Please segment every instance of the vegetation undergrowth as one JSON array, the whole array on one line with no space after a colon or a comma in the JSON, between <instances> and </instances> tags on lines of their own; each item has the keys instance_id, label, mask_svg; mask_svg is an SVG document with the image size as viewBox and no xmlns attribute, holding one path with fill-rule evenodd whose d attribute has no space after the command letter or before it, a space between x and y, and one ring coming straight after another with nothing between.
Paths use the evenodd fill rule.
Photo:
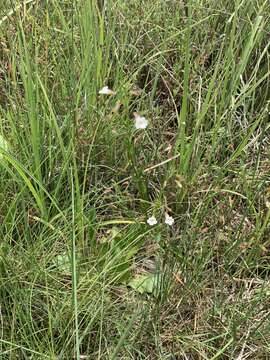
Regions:
<instances>
[{"instance_id":1,"label":"vegetation undergrowth","mask_svg":"<svg viewBox=\"0 0 270 360\"><path fill-rule=\"evenodd\" d=\"M0 7L0 237L0 349L1 359L168 359L173 360L196 359L270 359L269 282L270 146L270 6L268 0L166 0L51 0L6 0Z\"/></svg>"}]
</instances>

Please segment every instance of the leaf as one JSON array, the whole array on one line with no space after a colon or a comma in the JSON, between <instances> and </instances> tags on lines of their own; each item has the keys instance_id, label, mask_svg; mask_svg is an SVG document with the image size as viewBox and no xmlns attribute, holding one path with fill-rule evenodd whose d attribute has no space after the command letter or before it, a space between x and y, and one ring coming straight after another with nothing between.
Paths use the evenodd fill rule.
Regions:
<instances>
[{"instance_id":1,"label":"leaf","mask_svg":"<svg viewBox=\"0 0 270 360\"><path fill-rule=\"evenodd\" d=\"M0 133L0 150L8 151L9 145L8 147L8 143L2 135ZM0 151L0 160L3 156Z\"/></svg>"},{"instance_id":2,"label":"leaf","mask_svg":"<svg viewBox=\"0 0 270 360\"><path fill-rule=\"evenodd\" d=\"M159 278L158 274L151 274L147 273L149 274L140 274L138 275L129 282L128 285L129 286L141 294L143 294L147 293L152 294L155 296L157 295L158 287L158 282Z\"/></svg>"},{"instance_id":3,"label":"leaf","mask_svg":"<svg viewBox=\"0 0 270 360\"><path fill-rule=\"evenodd\" d=\"M95 208L92 208L89 212L88 224L88 228L89 244L92 247L96 246L96 233L95 229L96 217L96 212Z\"/></svg>"},{"instance_id":4,"label":"leaf","mask_svg":"<svg viewBox=\"0 0 270 360\"><path fill-rule=\"evenodd\" d=\"M60 254L55 257L55 266L57 267L58 271L62 272L66 274L70 274L71 270L70 258L68 254L69 253L62 253L64 254Z\"/></svg>"},{"instance_id":5,"label":"leaf","mask_svg":"<svg viewBox=\"0 0 270 360\"><path fill-rule=\"evenodd\" d=\"M99 239L99 243L101 244L108 243L112 242L115 238L119 237L120 233L120 230L116 227L111 227L113 228L109 229L103 237Z\"/></svg>"},{"instance_id":6,"label":"leaf","mask_svg":"<svg viewBox=\"0 0 270 360\"><path fill-rule=\"evenodd\" d=\"M134 86L130 91L130 95L135 96L140 96L142 93L142 89L136 86Z\"/></svg>"}]
</instances>

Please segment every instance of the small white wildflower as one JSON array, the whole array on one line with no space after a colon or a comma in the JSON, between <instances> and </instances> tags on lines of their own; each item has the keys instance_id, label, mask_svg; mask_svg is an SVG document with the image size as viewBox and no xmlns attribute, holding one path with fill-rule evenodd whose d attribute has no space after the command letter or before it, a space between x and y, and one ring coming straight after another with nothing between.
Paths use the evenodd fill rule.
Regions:
<instances>
[{"instance_id":1,"label":"small white wildflower","mask_svg":"<svg viewBox=\"0 0 270 360\"><path fill-rule=\"evenodd\" d=\"M168 226L172 226L174 223L174 218L170 216L166 213L165 214L165 224L170 225Z\"/></svg>"},{"instance_id":2,"label":"small white wildflower","mask_svg":"<svg viewBox=\"0 0 270 360\"><path fill-rule=\"evenodd\" d=\"M109 88L108 86L104 86L99 92L99 94L106 95L115 95L115 92L113 90L109 89Z\"/></svg>"},{"instance_id":3,"label":"small white wildflower","mask_svg":"<svg viewBox=\"0 0 270 360\"><path fill-rule=\"evenodd\" d=\"M157 224L157 220L155 216L151 216L151 217L147 219L147 223L151 226L153 226Z\"/></svg>"},{"instance_id":4,"label":"small white wildflower","mask_svg":"<svg viewBox=\"0 0 270 360\"><path fill-rule=\"evenodd\" d=\"M136 129L145 129L148 125L148 120L144 117L143 117L136 113L134 113L135 121L135 125Z\"/></svg>"}]
</instances>

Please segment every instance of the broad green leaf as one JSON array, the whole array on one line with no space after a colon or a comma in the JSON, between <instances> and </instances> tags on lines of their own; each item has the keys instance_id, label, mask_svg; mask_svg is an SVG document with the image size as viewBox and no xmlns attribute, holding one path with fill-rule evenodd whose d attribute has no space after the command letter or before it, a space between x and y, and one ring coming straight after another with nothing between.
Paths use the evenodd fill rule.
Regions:
<instances>
[{"instance_id":1,"label":"broad green leaf","mask_svg":"<svg viewBox=\"0 0 270 360\"><path fill-rule=\"evenodd\" d=\"M111 241L120 235L120 229L119 231L117 227L112 227L112 228L108 230L106 234L99 240L99 243L103 244L106 243L113 242Z\"/></svg>"},{"instance_id":2,"label":"broad green leaf","mask_svg":"<svg viewBox=\"0 0 270 360\"><path fill-rule=\"evenodd\" d=\"M143 294L147 293L157 295L158 285L158 274L139 274L131 280L128 284L133 289L141 294Z\"/></svg>"},{"instance_id":3,"label":"broad green leaf","mask_svg":"<svg viewBox=\"0 0 270 360\"><path fill-rule=\"evenodd\" d=\"M66 253L62 253L64 254L60 254L55 257L55 265L57 268L57 270L61 272L66 274L70 274L71 273L71 269L70 258L68 254Z\"/></svg>"}]
</instances>

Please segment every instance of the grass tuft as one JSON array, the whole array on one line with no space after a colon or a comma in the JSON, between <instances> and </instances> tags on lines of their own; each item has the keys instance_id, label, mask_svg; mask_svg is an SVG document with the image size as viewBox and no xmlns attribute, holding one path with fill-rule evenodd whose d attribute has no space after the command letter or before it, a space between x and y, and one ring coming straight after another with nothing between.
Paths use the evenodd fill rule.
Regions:
<instances>
[{"instance_id":1,"label":"grass tuft","mask_svg":"<svg viewBox=\"0 0 270 360\"><path fill-rule=\"evenodd\" d=\"M165 359L172 360L270 359L269 262L270 179L269 144L270 64L269 60L270 6L267 0L208 0L166 1L162 0L106 1L95 0L7 1L0 4L0 246L0 359Z\"/></svg>"}]
</instances>

